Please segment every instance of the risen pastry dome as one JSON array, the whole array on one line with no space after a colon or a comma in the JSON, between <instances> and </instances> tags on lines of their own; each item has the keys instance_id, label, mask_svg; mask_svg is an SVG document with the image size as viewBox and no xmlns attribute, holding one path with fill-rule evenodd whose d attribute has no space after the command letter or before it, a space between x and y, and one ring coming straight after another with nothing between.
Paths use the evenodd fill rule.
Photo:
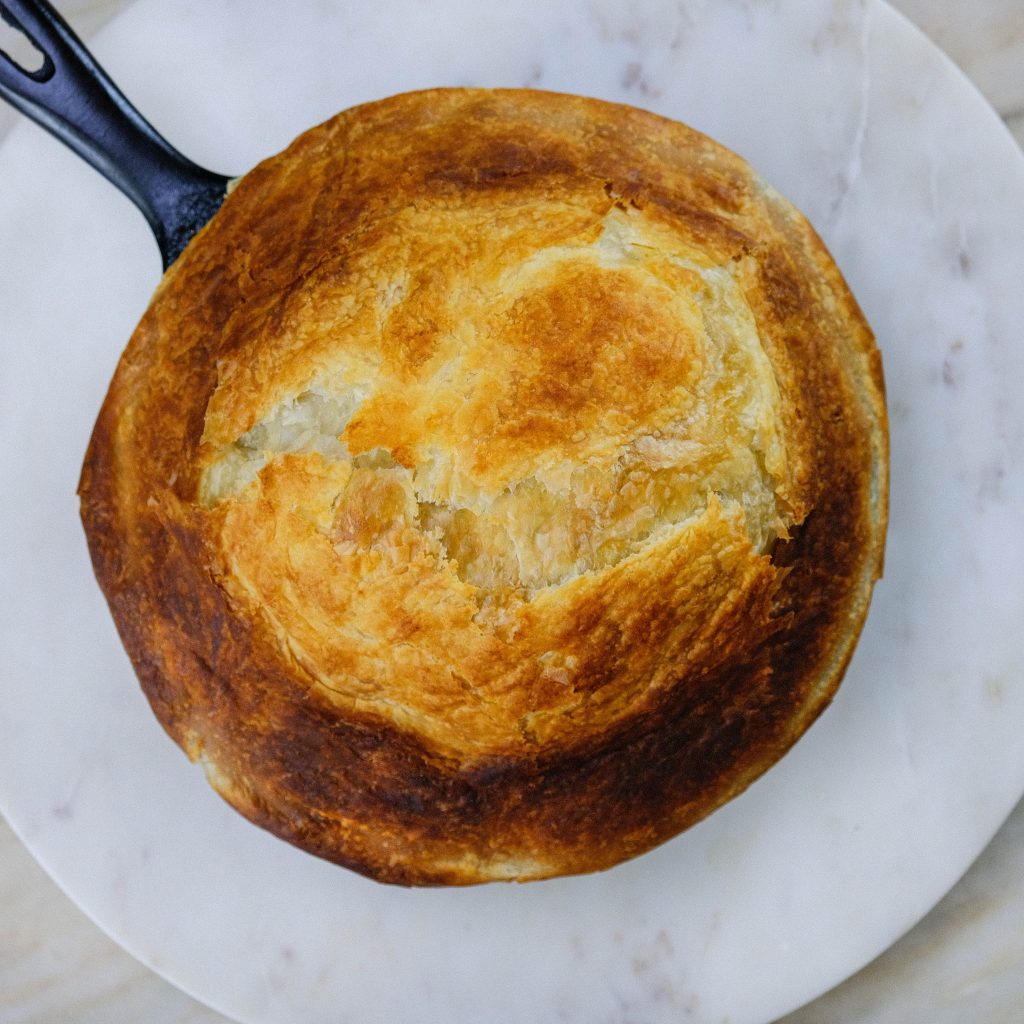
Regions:
<instances>
[{"instance_id":1,"label":"risen pastry dome","mask_svg":"<svg viewBox=\"0 0 1024 1024\"><path fill-rule=\"evenodd\" d=\"M667 838L737 793L787 749L831 697L857 635L881 561L885 519L885 429L878 352L836 268L801 216L736 157L692 130L636 110L551 93L443 90L402 96L345 112L250 173L167 275L120 364L85 463L82 508L99 577L156 714L225 797L249 817L301 846L385 880L427 884L538 877L605 867Z\"/></svg>"}]
</instances>

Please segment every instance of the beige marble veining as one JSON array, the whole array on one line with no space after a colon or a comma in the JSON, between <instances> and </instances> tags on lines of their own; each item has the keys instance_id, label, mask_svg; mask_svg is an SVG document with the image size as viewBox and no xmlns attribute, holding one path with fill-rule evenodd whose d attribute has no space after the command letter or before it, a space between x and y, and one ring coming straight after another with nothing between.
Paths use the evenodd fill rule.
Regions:
<instances>
[{"instance_id":1,"label":"beige marble veining","mask_svg":"<svg viewBox=\"0 0 1024 1024\"><path fill-rule=\"evenodd\" d=\"M819 1000L783 1019L789 1024L1011 1024L1024 1019L1024 897L1024 807L1020 806L963 881L910 933L860 973ZM0 821L0 1023L5 1024L48 1024L52 1021L111 1024L144 1020L153 1024L217 1024L226 1018L200 1005L133 960L84 917L49 880L5 825ZM953 56L999 109L1019 141L1024 145L1024 4L1017 0L988 0L970 5L948 0L900 0L896 4ZM107 21L124 2L65 2L61 6L77 29L87 36ZM5 109L0 112L0 134L14 121Z\"/></svg>"},{"instance_id":2,"label":"beige marble veining","mask_svg":"<svg viewBox=\"0 0 1024 1024\"><path fill-rule=\"evenodd\" d=\"M780 1020L777 1024L1020 1024L1024 1019L1024 879L1024 806L1022 802L962 881L910 932L858 974L824 996Z\"/></svg>"},{"instance_id":3,"label":"beige marble veining","mask_svg":"<svg viewBox=\"0 0 1024 1024\"><path fill-rule=\"evenodd\" d=\"M918 25L964 70L1002 115L1017 118L1024 114L1024 71L1020 60L1024 49L1024 4L1019 0L988 0L972 3L959 3L942 0L898 0L893 4Z\"/></svg>"},{"instance_id":4,"label":"beige marble veining","mask_svg":"<svg viewBox=\"0 0 1024 1024\"><path fill-rule=\"evenodd\" d=\"M1024 147L1024 2L1020 0L986 0L966 4L955 0L892 0L892 4L920 28L955 61L1001 115L1019 143Z\"/></svg>"},{"instance_id":5,"label":"beige marble veining","mask_svg":"<svg viewBox=\"0 0 1024 1024\"><path fill-rule=\"evenodd\" d=\"M119 1024L139 1021L148 1024L221 1024L227 1019L190 998L137 962L112 941L62 894L7 826L0 819L0 1023L5 1024Z\"/></svg>"}]
</instances>

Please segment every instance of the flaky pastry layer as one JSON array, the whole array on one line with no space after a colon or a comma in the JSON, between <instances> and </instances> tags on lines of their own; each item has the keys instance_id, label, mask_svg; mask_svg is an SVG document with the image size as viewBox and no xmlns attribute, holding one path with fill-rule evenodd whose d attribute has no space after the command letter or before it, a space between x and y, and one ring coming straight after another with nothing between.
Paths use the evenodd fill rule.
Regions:
<instances>
[{"instance_id":1,"label":"flaky pastry layer","mask_svg":"<svg viewBox=\"0 0 1024 1024\"><path fill-rule=\"evenodd\" d=\"M832 260L802 217L737 157L693 130L632 108L533 91L437 90L401 96L341 113L249 173L168 273L120 362L85 461L82 511L98 576L154 711L220 792L247 816L302 847L383 880L425 885L543 877L606 867L668 838L740 791L788 748L829 701L856 640L881 563L886 517L886 434L880 363L870 332Z\"/></svg>"}]
</instances>

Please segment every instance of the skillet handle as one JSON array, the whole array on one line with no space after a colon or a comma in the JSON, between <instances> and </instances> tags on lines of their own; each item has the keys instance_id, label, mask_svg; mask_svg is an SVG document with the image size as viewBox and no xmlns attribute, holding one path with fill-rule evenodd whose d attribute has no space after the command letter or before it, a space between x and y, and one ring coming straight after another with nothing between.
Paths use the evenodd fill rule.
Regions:
<instances>
[{"instance_id":1,"label":"skillet handle","mask_svg":"<svg viewBox=\"0 0 1024 1024\"><path fill-rule=\"evenodd\" d=\"M224 201L229 178L198 167L167 143L127 100L57 12L46 0L0 0L0 17L27 37L45 57L41 67L29 73L0 48L0 95L71 148L127 195L145 216L156 237L166 270L193 236L210 219Z\"/></svg>"}]
</instances>

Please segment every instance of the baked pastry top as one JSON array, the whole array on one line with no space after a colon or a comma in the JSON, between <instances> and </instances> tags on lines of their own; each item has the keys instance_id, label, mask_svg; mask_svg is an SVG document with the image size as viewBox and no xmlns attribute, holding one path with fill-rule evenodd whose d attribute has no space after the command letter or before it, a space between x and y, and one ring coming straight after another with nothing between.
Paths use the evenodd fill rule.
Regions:
<instances>
[{"instance_id":1,"label":"baked pastry top","mask_svg":"<svg viewBox=\"0 0 1024 1024\"><path fill-rule=\"evenodd\" d=\"M786 751L830 700L855 644L881 564L886 520L887 442L880 359L868 327L832 259L802 216L737 156L690 128L629 107L536 91L448 89L408 94L345 111L248 173L165 276L116 370L87 454L79 492L93 563L154 713L221 794L247 817L305 849L385 881L433 885L534 878L605 868L667 839L738 793Z\"/></svg>"}]
</instances>

